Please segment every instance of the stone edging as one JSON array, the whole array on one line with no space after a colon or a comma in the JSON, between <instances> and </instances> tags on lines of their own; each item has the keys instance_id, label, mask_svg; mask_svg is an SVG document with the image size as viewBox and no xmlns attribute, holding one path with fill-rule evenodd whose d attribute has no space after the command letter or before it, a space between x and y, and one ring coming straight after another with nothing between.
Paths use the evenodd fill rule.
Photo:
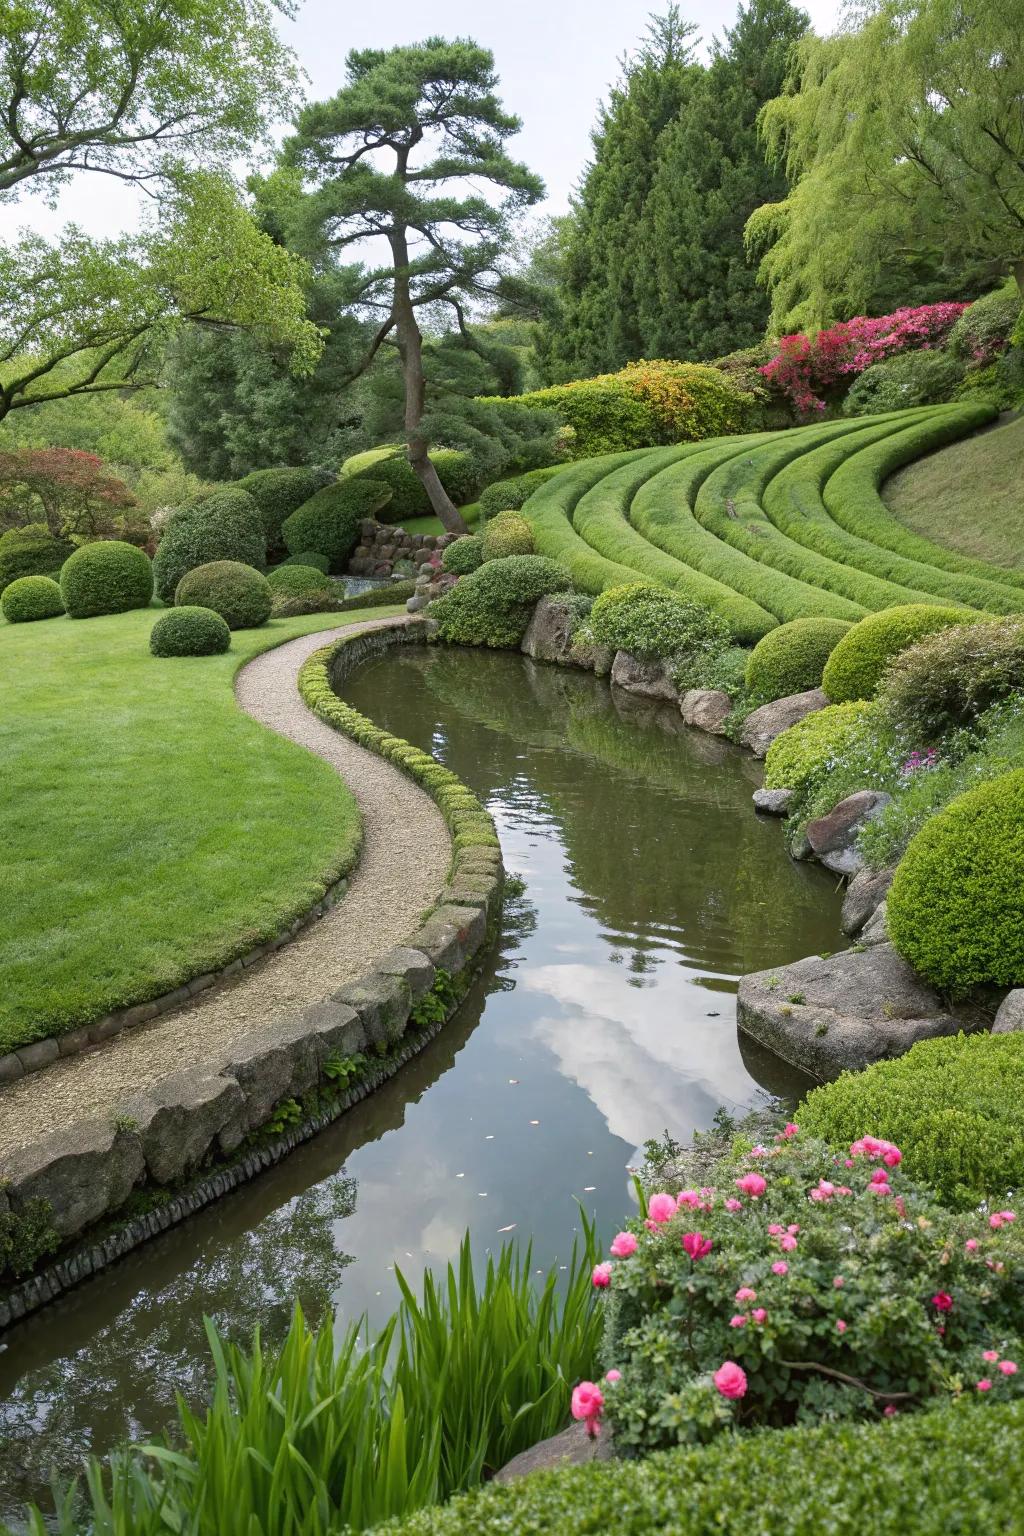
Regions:
<instances>
[{"instance_id":1,"label":"stone edging","mask_svg":"<svg viewBox=\"0 0 1024 1536\"><path fill-rule=\"evenodd\" d=\"M422 642L430 631L427 622L401 619L394 626L349 634L311 656L300 671L300 689L313 712L415 778L436 801L453 837L453 863L436 906L406 943L382 954L368 974L313 1004L288 1023L260 1025L233 1044L219 1069L199 1068L173 1075L131 1100L116 1121L97 1118L59 1130L6 1158L0 1181L0 1214L18 1215L37 1200L49 1204L49 1221L66 1244L118 1211L140 1185L174 1191L201 1171L200 1184L104 1239L15 1287L0 1305L0 1325L33 1309L270 1164L365 1094L339 1096L338 1103L273 1144L280 1150L257 1149L230 1167L203 1171L210 1162L233 1156L281 1103L331 1089L330 1060L369 1053L408 1059L400 1045L416 1008L440 979L466 975L493 932L499 915L503 878L501 852L493 820L461 781L428 754L381 730L332 692L354 666L399 644ZM371 1069L368 1091L382 1078Z\"/></svg>"}]
</instances>

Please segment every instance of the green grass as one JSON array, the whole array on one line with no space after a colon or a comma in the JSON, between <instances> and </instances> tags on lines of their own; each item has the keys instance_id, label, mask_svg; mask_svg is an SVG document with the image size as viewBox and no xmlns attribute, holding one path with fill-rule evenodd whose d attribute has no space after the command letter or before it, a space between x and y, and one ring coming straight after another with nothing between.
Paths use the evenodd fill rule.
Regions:
<instances>
[{"instance_id":1,"label":"green grass","mask_svg":"<svg viewBox=\"0 0 1024 1536\"><path fill-rule=\"evenodd\" d=\"M941 449L894 474L883 486L885 503L897 519L913 532L941 544L958 553L1011 569L1024 569L1024 417L975 437ZM950 516L951 505L957 514Z\"/></svg>"},{"instance_id":2,"label":"green grass","mask_svg":"<svg viewBox=\"0 0 1024 1536\"><path fill-rule=\"evenodd\" d=\"M0 773L4 786L4 857L0 870L0 1052L100 1017L111 1009L147 1000L240 955L310 907L357 856L361 824L354 798L336 774L318 758L260 726L238 708L231 689L235 672L246 660L292 637L339 625L336 613L303 616L233 633L231 650L223 656L158 660L148 653L148 632L161 610L152 609L84 621L61 619L15 626L0 624ZM381 610L361 610L352 622L374 617Z\"/></svg>"},{"instance_id":3,"label":"green grass","mask_svg":"<svg viewBox=\"0 0 1024 1536\"><path fill-rule=\"evenodd\" d=\"M433 514L402 519L399 525L411 534L438 536L442 535L447 531L439 519ZM479 518L479 503L473 503L459 509L469 528L475 527Z\"/></svg>"}]
</instances>

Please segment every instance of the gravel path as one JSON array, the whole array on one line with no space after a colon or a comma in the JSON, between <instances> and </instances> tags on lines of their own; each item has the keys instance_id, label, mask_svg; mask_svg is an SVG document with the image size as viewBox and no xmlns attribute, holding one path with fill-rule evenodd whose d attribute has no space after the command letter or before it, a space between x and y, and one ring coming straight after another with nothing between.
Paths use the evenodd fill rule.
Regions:
<instances>
[{"instance_id":1,"label":"gravel path","mask_svg":"<svg viewBox=\"0 0 1024 1536\"><path fill-rule=\"evenodd\" d=\"M328 992L363 974L376 956L405 939L437 897L447 874L452 849L444 820L429 797L393 767L324 724L307 709L297 692L297 673L308 656L344 631L340 628L300 637L252 660L238 675L235 691L242 709L277 733L307 747L333 766L355 794L364 819L363 855L341 902L287 945L234 980L200 996L186 1008L125 1032L89 1054L65 1059L0 1089L0 1155L29 1143L54 1128L109 1112L112 1118L130 1095L170 1074L207 1062L216 1071L229 1047L251 1027L270 1018L285 1019ZM393 620L367 623L368 630Z\"/></svg>"}]
</instances>

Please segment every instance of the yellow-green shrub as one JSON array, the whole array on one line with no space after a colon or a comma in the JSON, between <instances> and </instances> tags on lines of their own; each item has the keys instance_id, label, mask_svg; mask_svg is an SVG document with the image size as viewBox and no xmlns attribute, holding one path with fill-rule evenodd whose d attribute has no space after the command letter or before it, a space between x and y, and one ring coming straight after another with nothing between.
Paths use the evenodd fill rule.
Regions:
<instances>
[{"instance_id":1,"label":"yellow-green shrub","mask_svg":"<svg viewBox=\"0 0 1024 1536\"><path fill-rule=\"evenodd\" d=\"M833 650L824 669L821 686L832 703L872 698L891 659L907 649L924 636L941 629L977 619L979 615L969 609L914 604L887 609L870 615L855 625Z\"/></svg>"}]
</instances>

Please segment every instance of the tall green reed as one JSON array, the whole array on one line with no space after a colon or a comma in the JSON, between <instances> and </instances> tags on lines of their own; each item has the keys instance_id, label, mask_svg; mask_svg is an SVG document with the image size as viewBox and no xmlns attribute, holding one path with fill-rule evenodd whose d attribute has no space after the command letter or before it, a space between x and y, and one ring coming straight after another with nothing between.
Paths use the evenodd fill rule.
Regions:
<instances>
[{"instance_id":1,"label":"tall green reed","mask_svg":"<svg viewBox=\"0 0 1024 1536\"><path fill-rule=\"evenodd\" d=\"M337 1346L330 1320L314 1333L297 1307L283 1347L265 1354L258 1333L249 1348L226 1343L206 1320L214 1371L214 1389L206 1411L197 1415L178 1397L178 1432L172 1439L134 1447L87 1466L83 1485L61 1494L55 1514L28 1513L31 1536L298 1536L333 1536L347 1529L357 1531L439 1501L479 1483L515 1454L564 1426L574 1382L593 1373L602 1324L589 1275L598 1255L593 1224L583 1215L582 1244L575 1244L566 1273L551 1269L541 1285L532 1279L532 1249L507 1245L489 1262L478 1287L468 1235L443 1280L426 1273L418 1297L400 1272L401 1304L375 1339L365 1344L365 1323L351 1326Z\"/></svg>"}]
</instances>

